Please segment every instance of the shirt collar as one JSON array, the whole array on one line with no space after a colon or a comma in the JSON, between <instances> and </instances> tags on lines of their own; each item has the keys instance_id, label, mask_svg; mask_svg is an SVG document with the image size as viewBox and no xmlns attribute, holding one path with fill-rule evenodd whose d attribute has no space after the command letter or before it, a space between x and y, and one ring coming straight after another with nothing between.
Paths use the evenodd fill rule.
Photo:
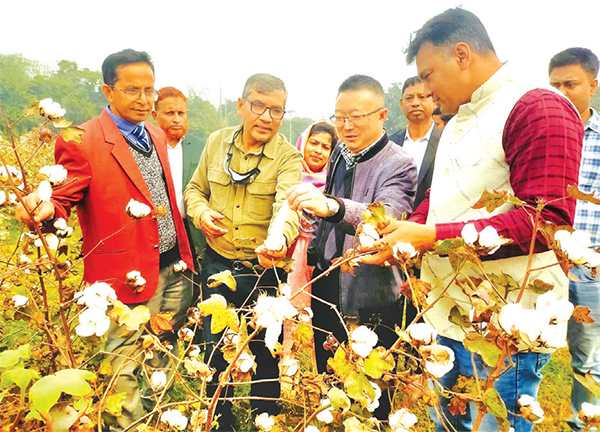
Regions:
<instances>
[{"instance_id":1,"label":"shirt collar","mask_svg":"<svg viewBox=\"0 0 600 432\"><path fill-rule=\"evenodd\" d=\"M138 126L136 124L132 124L111 112L110 105L107 106L107 111L118 128L121 132L123 134L128 137L132 134L133 130Z\"/></svg>"},{"instance_id":2,"label":"shirt collar","mask_svg":"<svg viewBox=\"0 0 600 432\"><path fill-rule=\"evenodd\" d=\"M340 151L345 160L347 165L347 169L351 169L362 160L369 151L379 143L386 134L385 129L380 137L373 143L367 147L353 155L344 142L342 140Z\"/></svg>"},{"instance_id":3,"label":"shirt collar","mask_svg":"<svg viewBox=\"0 0 600 432\"><path fill-rule=\"evenodd\" d=\"M599 134L600 134L600 116L597 111L592 108L590 108L592 112L592 114L584 126L584 130L590 129L594 131Z\"/></svg>"},{"instance_id":4,"label":"shirt collar","mask_svg":"<svg viewBox=\"0 0 600 432\"><path fill-rule=\"evenodd\" d=\"M433 128L435 124L432 119L431 124L431 125L427 133L421 138L417 139L417 141L422 140L427 140L425 141L429 142L431 135L433 131ZM411 140L409 133L408 126L407 124L404 140L404 141ZM415 142L417 142L416 141L412 141Z\"/></svg>"},{"instance_id":5,"label":"shirt collar","mask_svg":"<svg viewBox=\"0 0 600 432\"><path fill-rule=\"evenodd\" d=\"M495 73L483 84L472 94L471 101L470 103L475 104L480 101L488 97L498 90L502 85L508 81L511 77L510 67L505 62L496 73Z\"/></svg>"}]
</instances>

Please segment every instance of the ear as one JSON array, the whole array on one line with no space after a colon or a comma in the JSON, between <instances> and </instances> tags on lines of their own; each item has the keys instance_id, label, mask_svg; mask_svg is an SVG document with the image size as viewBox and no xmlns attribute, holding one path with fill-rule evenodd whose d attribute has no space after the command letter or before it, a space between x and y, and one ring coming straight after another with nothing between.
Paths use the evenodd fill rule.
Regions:
<instances>
[{"instance_id":1,"label":"ear","mask_svg":"<svg viewBox=\"0 0 600 432\"><path fill-rule=\"evenodd\" d=\"M453 55L457 62L461 70L465 70L469 67L472 60L472 52L468 44L463 42L459 42L454 48Z\"/></svg>"},{"instance_id":2,"label":"ear","mask_svg":"<svg viewBox=\"0 0 600 432\"><path fill-rule=\"evenodd\" d=\"M239 117L242 117L242 110L244 103L244 99L242 98L238 98L237 105L237 113Z\"/></svg>"},{"instance_id":3,"label":"ear","mask_svg":"<svg viewBox=\"0 0 600 432\"><path fill-rule=\"evenodd\" d=\"M152 118L155 120L153 121L157 121L157 114L156 110L153 110L152 113Z\"/></svg>"},{"instance_id":4,"label":"ear","mask_svg":"<svg viewBox=\"0 0 600 432\"><path fill-rule=\"evenodd\" d=\"M384 109L380 111L379 116L379 121L380 119L383 123L384 122L387 120L388 114L388 110L389 109L385 108Z\"/></svg>"},{"instance_id":5,"label":"ear","mask_svg":"<svg viewBox=\"0 0 600 432\"><path fill-rule=\"evenodd\" d=\"M593 80L592 80L590 84L590 96L593 97L598 89L598 80L597 78Z\"/></svg>"},{"instance_id":6,"label":"ear","mask_svg":"<svg viewBox=\"0 0 600 432\"><path fill-rule=\"evenodd\" d=\"M103 84L102 89L102 91L106 99L110 102L112 102L113 96L113 91L112 87L106 84Z\"/></svg>"}]
</instances>

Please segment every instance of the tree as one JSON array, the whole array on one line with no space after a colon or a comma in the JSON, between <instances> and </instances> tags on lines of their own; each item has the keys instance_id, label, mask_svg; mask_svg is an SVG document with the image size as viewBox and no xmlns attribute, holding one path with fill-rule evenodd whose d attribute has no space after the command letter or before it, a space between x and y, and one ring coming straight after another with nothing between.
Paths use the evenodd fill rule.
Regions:
<instances>
[{"instance_id":1,"label":"tree","mask_svg":"<svg viewBox=\"0 0 600 432\"><path fill-rule=\"evenodd\" d=\"M288 119L284 119L280 131L287 138L290 143L294 145L299 137L304 131L307 127L314 123L313 119L301 117L296 117Z\"/></svg>"},{"instance_id":2,"label":"tree","mask_svg":"<svg viewBox=\"0 0 600 432\"><path fill-rule=\"evenodd\" d=\"M385 123L385 128L388 134L389 135L397 131L402 128L406 127L407 121L400 109L399 102L402 96L402 83L392 83L385 93L385 105L388 110L388 118Z\"/></svg>"},{"instance_id":3,"label":"tree","mask_svg":"<svg viewBox=\"0 0 600 432\"><path fill-rule=\"evenodd\" d=\"M187 98L188 114L188 120L189 124L188 129L190 134L206 139L211 133L221 128L222 124L221 119L217 110L209 101L205 100L192 89L191 88L189 97Z\"/></svg>"}]
</instances>

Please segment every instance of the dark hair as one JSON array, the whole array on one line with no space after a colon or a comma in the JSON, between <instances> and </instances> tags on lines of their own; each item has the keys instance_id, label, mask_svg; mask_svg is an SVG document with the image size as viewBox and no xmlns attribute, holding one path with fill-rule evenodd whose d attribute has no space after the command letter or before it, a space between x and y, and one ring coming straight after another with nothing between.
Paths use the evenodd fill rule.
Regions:
<instances>
[{"instance_id":1,"label":"dark hair","mask_svg":"<svg viewBox=\"0 0 600 432\"><path fill-rule=\"evenodd\" d=\"M462 42L468 44L471 49L481 54L491 52L495 52L492 42L485 28L479 18L471 12L460 8L455 8L446 10L446 11L428 20L416 33L406 50L406 55L407 63L410 64L414 62L419 50L424 43L431 42L435 47L444 46L450 47Z\"/></svg>"},{"instance_id":2,"label":"dark hair","mask_svg":"<svg viewBox=\"0 0 600 432\"><path fill-rule=\"evenodd\" d=\"M248 78L243 89L242 98L246 99L249 94L253 91L264 95L268 95L282 91L284 92L285 98L287 101L287 90L283 81L280 79L270 74L264 73L257 73Z\"/></svg>"},{"instance_id":3,"label":"dark hair","mask_svg":"<svg viewBox=\"0 0 600 432\"><path fill-rule=\"evenodd\" d=\"M599 59L592 51L586 48L576 47L569 48L553 56L549 65L549 74L554 68L578 64L587 72L591 74L595 78L597 77L599 69Z\"/></svg>"},{"instance_id":4,"label":"dark hair","mask_svg":"<svg viewBox=\"0 0 600 432\"><path fill-rule=\"evenodd\" d=\"M439 106L437 107L436 107L432 113L432 116L440 116L440 118L445 125L449 122L452 117L454 117L454 114L442 114Z\"/></svg>"},{"instance_id":5,"label":"dark hair","mask_svg":"<svg viewBox=\"0 0 600 432\"><path fill-rule=\"evenodd\" d=\"M353 75L348 78L342 83L338 89L338 95L343 92L347 91L362 90L369 90L374 94L381 97L383 99L385 99L385 93L380 83L372 77L364 75Z\"/></svg>"},{"instance_id":6,"label":"dark hair","mask_svg":"<svg viewBox=\"0 0 600 432\"><path fill-rule=\"evenodd\" d=\"M308 137L309 138L314 135L318 133L326 133L330 135L331 139L332 147L336 145L337 139L337 135L334 127L329 124L324 122L320 122L312 126L309 132Z\"/></svg>"},{"instance_id":7,"label":"dark hair","mask_svg":"<svg viewBox=\"0 0 600 432\"><path fill-rule=\"evenodd\" d=\"M419 83L422 83L422 80L417 76L413 76L415 77L408 78L404 83L402 89L402 94L403 96L405 91L408 87L413 86Z\"/></svg>"},{"instance_id":8,"label":"dark hair","mask_svg":"<svg viewBox=\"0 0 600 432\"><path fill-rule=\"evenodd\" d=\"M145 52L136 51L132 49L126 49L119 52L111 54L105 59L102 65L102 71L104 83L110 86L114 85L118 80L118 69L123 66L130 64L144 63L151 67L153 74L155 72L153 63L149 55Z\"/></svg>"},{"instance_id":9,"label":"dark hair","mask_svg":"<svg viewBox=\"0 0 600 432\"><path fill-rule=\"evenodd\" d=\"M187 102L186 96L179 90L173 87L163 87L158 91L158 95L155 101L154 106L156 110L160 102L166 98L175 97L183 98L182 99Z\"/></svg>"}]
</instances>

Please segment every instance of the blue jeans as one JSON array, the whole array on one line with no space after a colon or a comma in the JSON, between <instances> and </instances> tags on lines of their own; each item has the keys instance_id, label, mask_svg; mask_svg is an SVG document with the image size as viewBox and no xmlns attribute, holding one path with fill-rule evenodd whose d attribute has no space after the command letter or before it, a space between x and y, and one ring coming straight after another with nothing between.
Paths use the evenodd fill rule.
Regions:
<instances>
[{"instance_id":1,"label":"blue jeans","mask_svg":"<svg viewBox=\"0 0 600 432\"><path fill-rule=\"evenodd\" d=\"M591 269L584 266L573 267L572 272L580 281L570 281L569 292L569 300L575 305L584 306L590 308L590 316L597 321L591 324L577 323L571 318L568 328L568 344L572 359L572 365L574 373L584 375L589 372L599 384L600 382L600 275L592 276ZM600 401L574 378L571 399L571 405L575 417L583 402L587 402L597 405ZM576 420L575 430L577 430L577 424L582 427L582 423Z\"/></svg>"},{"instance_id":2,"label":"blue jeans","mask_svg":"<svg viewBox=\"0 0 600 432\"><path fill-rule=\"evenodd\" d=\"M149 406L153 404L153 393L146 379L139 362L143 362L149 367L166 369L170 367L168 356L156 352L153 359L144 361L141 337L147 333L142 329L122 336L123 328L112 322L107 334L106 351L137 360L137 362L126 360L122 357L113 356L109 357L113 371L121 370L113 391L117 393L125 392L127 396L121 416L115 417L104 413L106 425L111 426L111 430L122 430L145 414L144 401ZM187 270L182 273L175 272L171 264L160 269L157 290L149 300L140 304L149 308L151 315L170 312L174 314L172 319L173 331L164 333L158 336L161 341L172 344L174 348L173 352L177 354L177 331L185 324L187 317L186 313L191 304L192 294L191 271ZM141 392L138 383L138 379L141 375L143 379ZM128 304L129 308L133 309L139 304Z\"/></svg>"},{"instance_id":3,"label":"blue jeans","mask_svg":"<svg viewBox=\"0 0 600 432\"><path fill-rule=\"evenodd\" d=\"M538 389L542 379L541 370L550 359L551 355L531 352L524 352L511 356L515 366L509 370L496 381L494 388L498 391L508 410L517 413L516 402L521 395L530 395L537 399ZM474 376L472 353L465 349L462 342L439 336L438 343L453 349L455 356L454 368L439 380L443 386L451 390L459 376ZM440 408L447 419L458 432L472 431L473 422L477 415L476 403L467 404L467 411L464 416L452 415L447 407L450 400L440 397ZM514 416L509 413L508 420L516 432L530 432L533 428L533 424L518 416ZM485 432L490 432L499 430L496 418L486 413L478 431ZM480 356L475 354L474 360L479 378L484 380L490 367L484 366ZM436 431L446 431L437 417L434 409L430 407L430 415L435 422Z\"/></svg>"}]
</instances>

